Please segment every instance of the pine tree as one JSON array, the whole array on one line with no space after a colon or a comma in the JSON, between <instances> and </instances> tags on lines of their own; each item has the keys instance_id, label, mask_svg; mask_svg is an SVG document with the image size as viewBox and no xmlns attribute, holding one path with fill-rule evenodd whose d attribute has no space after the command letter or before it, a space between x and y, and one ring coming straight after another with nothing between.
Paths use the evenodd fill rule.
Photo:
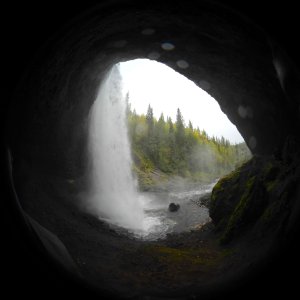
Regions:
<instances>
[{"instance_id":1,"label":"pine tree","mask_svg":"<svg viewBox=\"0 0 300 300\"><path fill-rule=\"evenodd\" d=\"M164 124L165 124L164 116L162 112L158 121L159 123Z\"/></svg>"},{"instance_id":2,"label":"pine tree","mask_svg":"<svg viewBox=\"0 0 300 300\"><path fill-rule=\"evenodd\" d=\"M149 103L149 105L146 116L147 128L147 138L146 145L147 152L149 156L154 163L157 163L158 161L159 154L158 153L158 139L156 135L155 134L154 126L155 120L153 116L153 110Z\"/></svg>"},{"instance_id":3,"label":"pine tree","mask_svg":"<svg viewBox=\"0 0 300 300\"><path fill-rule=\"evenodd\" d=\"M155 168L159 169L166 173L192 178L195 180L209 180L224 175L242 162L250 157L250 153L245 143L235 145L231 145L229 141L223 137L210 137L203 129L201 132L198 126L195 130L191 120L186 127L180 109L177 110L176 122L174 124L169 116L166 119L162 113L158 120L154 117L152 108L149 104L146 115L138 115L134 110L132 111L128 100L128 124L129 128L128 132L132 147L132 152L135 165L135 169L144 172L149 172ZM129 94L126 98L129 99Z\"/></svg>"},{"instance_id":4,"label":"pine tree","mask_svg":"<svg viewBox=\"0 0 300 300\"><path fill-rule=\"evenodd\" d=\"M131 112L131 105L129 101L129 92L127 92L125 98L126 112L126 116L128 117Z\"/></svg>"},{"instance_id":5,"label":"pine tree","mask_svg":"<svg viewBox=\"0 0 300 300\"><path fill-rule=\"evenodd\" d=\"M176 124L176 130L175 134L176 146L177 146L181 156L182 153L183 154L184 147L185 141L185 132L184 121L181 113L179 108L177 109ZM181 158L183 157L179 157Z\"/></svg>"},{"instance_id":6,"label":"pine tree","mask_svg":"<svg viewBox=\"0 0 300 300\"><path fill-rule=\"evenodd\" d=\"M154 129L154 125L153 110L150 105L151 104L149 104L146 116L146 118L148 129L148 136L149 138L153 136Z\"/></svg>"},{"instance_id":7,"label":"pine tree","mask_svg":"<svg viewBox=\"0 0 300 300\"><path fill-rule=\"evenodd\" d=\"M169 117L167 117L167 121L169 130L169 134L173 134L174 132L174 126L171 118Z\"/></svg>"},{"instance_id":8,"label":"pine tree","mask_svg":"<svg viewBox=\"0 0 300 300\"><path fill-rule=\"evenodd\" d=\"M155 129L156 135L158 139L160 144L162 144L164 141L166 137L166 124L165 122L163 113L161 113L160 117L155 127Z\"/></svg>"}]
</instances>

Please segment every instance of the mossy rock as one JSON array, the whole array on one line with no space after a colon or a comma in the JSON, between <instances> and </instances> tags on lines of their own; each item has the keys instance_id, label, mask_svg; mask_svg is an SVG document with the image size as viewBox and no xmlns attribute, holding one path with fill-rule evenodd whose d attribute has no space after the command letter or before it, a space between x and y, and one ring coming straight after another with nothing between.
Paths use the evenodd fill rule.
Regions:
<instances>
[{"instance_id":1,"label":"mossy rock","mask_svg":"<svg viewBox=\"0 0 300 300\"><path fill-rule=\"evenodd\" d=\"M254 157L236 170L228 175L220 179L214 188L212 192L210 207L210 216L216 227L216 231L220 233L222 243L226 243L239 236L247 229L257 222L264 213L276 193L277 189L280 184L279 175L282 168L281 164L272 157Z\"/></svg>"},{"instance_id":2,"label":"mossy rock","mask_svg":"<svg viewBox=\"0 0 300 300\"><path fill-rule=\"evenodd\" d=\"M209 207L209 213L215 225L217 225L224 222L224 220L228 219L234 208L239 200L237 196L239 192L240 186L239 181L240 183L240 168L235 171L220 179L214 187L212 191L211 199Z\"/></svg>"},{"instance_id":3,"label":"mossy rock","mask_svg":"<svg viewBox=\"0 0 300 300\"><path fill-rule=\"evenodd\" d=\"M239 235L252 224L262 215L268 203L268 198L267 193L263 184L257 177L253 176L247 182L245 186L245 190L239 202L232 213L228 221L224 231L220 240L223 243L227 243L234 237Z\"/></svg>"}]
</instances>

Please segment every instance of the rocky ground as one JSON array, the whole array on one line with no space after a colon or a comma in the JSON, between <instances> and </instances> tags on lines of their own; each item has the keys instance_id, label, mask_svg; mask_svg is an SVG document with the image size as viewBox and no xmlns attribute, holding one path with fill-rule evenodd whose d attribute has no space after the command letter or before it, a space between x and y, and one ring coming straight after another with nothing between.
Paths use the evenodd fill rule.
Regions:
<instances>
[{"instance_id":1,"label":"rocky ground","mask_svg":"<svg viewBox=\"0 0 300 300\"><path fill-rule=\"evenodd\" d=\"M207 285L221 272L225 261L234 255L234 250L230 248L220 247L213 236L211 223L189 232L178 234L170 235L165 239L157 241L146 241L138 240L124 232L117 232L95 217L82 211L76 206L78 193L75 180L50 179L45 177L28 177L19 187L23 207L27 213L43 226L58 236L70 253L84 279L93 285L126 297L135 297L139 295L186 295L188 286L192 295L199 287Z\"/></svg>"},{"instance_id":2,"label":"rocky ground","mask_svg":"<svg viewBox=\"0 0 300 300\"><path fill-rule=\"evenodd\" d=\"M249 240L244 231L245 238L241 237L238 242L233 242L225 244L219 243L222 236L211 222L205 225L199 224L199 227L189 232L177 234L169 234L166 239L154 241L146 241L138 240L121 230L117 232L94 216L83 212L78 205L78 196L80 188L80 182L73 179L69 179L35 176L33 172L30 176L16 176L17 187L24 210L36 221L59 237L70 253L83 279L94 287L99 288L115 295L130 298L138 298L143 296L192 298L200 293L215 293L227 280L232 285L237 279L245 275L245 271L254 269L262 254L266 252L269 246L267 238ZM207 195L197 201L198 205L209 205L211 196Z\"/></svg>"}]
</instances>

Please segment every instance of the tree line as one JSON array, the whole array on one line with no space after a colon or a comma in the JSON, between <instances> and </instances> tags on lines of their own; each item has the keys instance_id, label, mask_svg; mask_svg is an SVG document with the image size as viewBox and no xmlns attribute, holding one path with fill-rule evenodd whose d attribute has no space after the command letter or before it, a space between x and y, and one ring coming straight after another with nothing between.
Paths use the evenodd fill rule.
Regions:
<instances>
[{"instance_id":1,"label":"tree line","mask_svg":"<svg viewBox=\"0 0 300 300\"><path fill-rule=\"evenodd\" d=\"M186 125L180 109L178 108L175 122L169 117L161 114L159 119L154 118L153 109L149 104L146 114L138 114L132 109L127 94L126 103L126 110L128 125L128 133L131 144L132 154L134 162L134 168L137 174L141 172L150 172L154 170L159 170L169 175L176 175L197 180L207 181L221 176L231 171L243 162L250 158L251 154L245 143L233 145L226 138L209 137L205 131L194 127L191 121Z\"/></svg>"}]
</instances>

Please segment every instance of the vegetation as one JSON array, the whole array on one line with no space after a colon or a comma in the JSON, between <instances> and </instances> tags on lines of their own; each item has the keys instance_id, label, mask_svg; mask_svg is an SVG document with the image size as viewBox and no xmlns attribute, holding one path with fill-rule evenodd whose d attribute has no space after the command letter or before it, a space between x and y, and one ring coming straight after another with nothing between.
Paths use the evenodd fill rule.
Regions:
<instances>
[{"instance_id":1,"label":"vegetation","mask_svg":"<svg viewBox=\"0 0 300 300\"><path fill-rule=\"evenodd\" d=\"M170 117L165 118L162 113L158 120L154 117L152 108L149 104L146 115L138 115L135 111L131 109L127 95L127 108L128 130L134 163L133 170L137 175L141 189L156 183L153 174L158 172L168 176L179 176L196 181L208 182L220 177L231 171L245 161L248 160L251 155L245 143L233 145L223 137L219 138L215 137L209 137L205 131L194 127L190 120L187 126L179 108L177 110L177 115L175 123Z\"/></svg>"}]
</instances>

